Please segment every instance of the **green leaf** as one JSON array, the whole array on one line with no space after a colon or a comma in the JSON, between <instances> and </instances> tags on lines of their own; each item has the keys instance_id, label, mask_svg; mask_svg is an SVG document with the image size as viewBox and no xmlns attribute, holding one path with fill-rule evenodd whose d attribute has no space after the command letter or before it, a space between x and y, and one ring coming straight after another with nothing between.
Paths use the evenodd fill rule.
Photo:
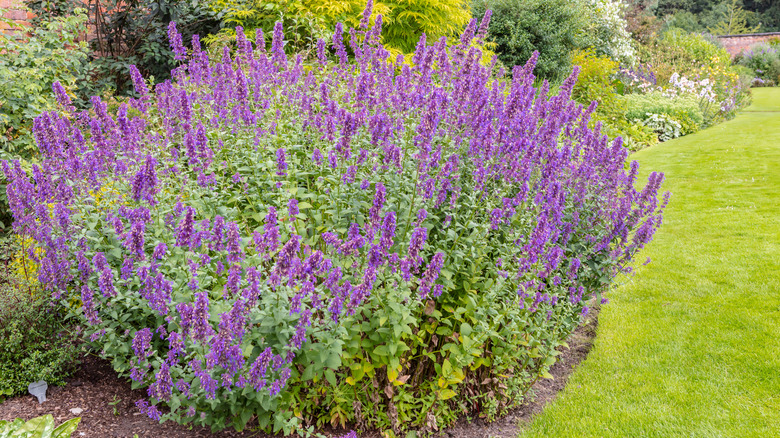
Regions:
<instances>
[{"instance_id":1,"label":"green leaf","mask_svg":"<svg viewBox=\"0 0 780 438\"><path fill-rule=\"evenodd\" d=\"M385 345L379 345L373 350L373 354L381 357L385 357L389 355L388 347Z\"/></svg>"},{"instance_id":2,"label":"green leaf","mask_svg":"<svg viewBox=\"0 0 780 438\"><path fill-rule=\"evenodd\" d=\"M40 417L34 418L26 422L16 433L17 435L21 435L21 432L28 432L32 433L32 436L36 438L51 438L54 430L54 419L52 415L48 414Z\"/></svg>"},{"instance_id":3,"label":"green leaf","mask_svg":"<svg viewBox=\"0 0 780 438\"><path fill-rule=\"evenodd\" d=\"M457 395L458 394L454 391L448 388L439 391L439 399L442 400L447 400Z\"/></svg>"},{"instance_id":4,"label":"green leaf","mask_svg":"<svg viewBox=\"0 0 780 438\"><path fill-rule=\"evenodd\" d=\"M327 380L331 385L331 386L336 387L337 385L337 379L335 374L333 370L331 369L326 369L324 373Z\"/></svg>"},{"instance_id":5,"label":"green leaf","mask_svg":"<svg viewBox=\"0 0 780 438\"><path fill-rule=\"evenodd\" d=\"M339 354L333 353L326 359L325 365L326 367L334 370L340 368L342 363L341 357Z\"/></svg>"},{"instance_id":6,"label":"green leaf","mask_svg":"<svg viewBox=\"0 0 780 438\"><path fill-rule=\"evenodd\" d=\"M52 434L52 438L70 438L74 431L75 432L82 418L74 418L65 422L59 426L54 430Z\"/></svg>"}]
</instances>

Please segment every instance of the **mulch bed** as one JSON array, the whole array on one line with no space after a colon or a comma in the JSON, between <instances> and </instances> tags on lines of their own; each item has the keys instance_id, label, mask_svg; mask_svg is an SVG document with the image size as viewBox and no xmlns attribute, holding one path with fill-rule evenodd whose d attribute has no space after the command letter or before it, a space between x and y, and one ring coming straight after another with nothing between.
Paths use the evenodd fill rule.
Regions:
<instances>
[{"instance_id":1,"label":"mulch bed","mask_svg":"<svg viewBox=\"0 0 780 438\"><path fill-rule=\"evenodd\" d=\"M48 400L40 405L32 395L15 397L0 404L0 420L28 419L47 414L53 415L57 424L78 416L83 419L73 437L98 438L132 438L136 435L140 438L173 438L206 437L229 438L238 437L277 438L271 435L249 431L241 432L230 430L214 433L205 428L192 428L169 422L160 425L137 411L133 402L145 397L145 390L131 390L129 382L118 378L111 367L109 362L92 356L86 356L73 376L64 387L50 387L47 396ZM591 347L597 324L596 312L575 332L569 342L570 348L562 350L559 360L550 371L555 379L542 379L532 388L533 399L510 411L508 415L492 423L488 423L480 419L469 421L462 419L450 428L439 432L438 437L477 438L516 438L521 428L562 390L574 368L586 357ZM379 438L380 434L375 431L360 436L366 438ZM82 409L78 415L72 414L71 409Z\"/></svg>"}]
</instances>

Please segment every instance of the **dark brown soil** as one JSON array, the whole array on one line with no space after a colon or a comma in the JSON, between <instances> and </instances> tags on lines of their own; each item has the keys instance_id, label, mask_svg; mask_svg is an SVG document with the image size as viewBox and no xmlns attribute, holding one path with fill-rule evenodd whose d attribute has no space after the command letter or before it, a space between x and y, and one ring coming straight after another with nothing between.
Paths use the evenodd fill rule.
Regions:
<instances>
[{"instance_id":1,"label":"dark brown soil","mask_svg":"<svg viewBox=\"0 0 780 438\"><path fill-rule=\"evenodd\" d=\"M208 429L183 426L170 422L159 424L140 414L134 406L134 402L145 397L145 392L141 390L132 391L127 381L118 378L107 361L91 356L86 356L73 377L65 387L49 387L46 403L40 404L30 395L9 399L0 405L0 420L10 420L16 418L28 419L47 414L52 414L58 424L71 418L81 416L82 420L73 438L133 438L135 434L140 438L171 438L204 437L226 438L239 437L276 438L266 434L254 432L238 432L227 430L213 434ZM596 329L597 319L595 312L584 325L575 331L569 343L570 348L562 350L559 360L550 371L554 378L539 380L532 389L533 399L510 411L508 415L490 424L480 419L469 422L464 418L452 427L440 432L438 437L469 438L516 438L522 425L543 409L565 385L574 368L588 355ZM380 438L379 432L363 434L363 438ZM71 409L81 409L77 416Z\"/></svg>"},{"instance_id":2,"label":"dark brown soil","mask_svg":"<svg viewBox=\"0 0 780 438\"><path fill-rule=\"evenodd\" d=\"M227 430L213 435L208 429L198 428L193 429L170 422L158 424L139 412L134 405L136 400L145 398L145 392L141 390L132 390L128 382L118 378L108 361L92 356L85 356L76 373L64 387L50 387L47 394L47 401L40 405L32 395L16 397L0 404L0 420L8 420L18 418L28 419L47 414L53 415L57 424L72 418L81 416L82 420L73 437L100 438L132 438L136 433L139 438L149 437L162 438L197 437L263 437L253 433L239 433ZM71 409L82 409L78 415L72 414Z\"/></svg>"}]
</instances>

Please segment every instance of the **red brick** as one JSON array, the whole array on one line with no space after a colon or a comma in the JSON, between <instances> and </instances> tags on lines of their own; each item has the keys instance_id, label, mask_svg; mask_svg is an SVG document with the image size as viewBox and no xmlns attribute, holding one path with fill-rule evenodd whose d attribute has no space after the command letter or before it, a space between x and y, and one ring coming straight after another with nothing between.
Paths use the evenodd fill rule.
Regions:
<instances>
[{"instance_id":1,"label":"red brick","mask_svg":"<svg viewBox=\"0 0 780 438\"><path fill-rule=\"evenodd\" d=\"M11 11L7 11L4 15L6 19L7 18L13 20L24 20L28 17L26 11L20 10L9 10Z\"/></svg>"},{"instance_id":2,"label":"red brick","mask_svg":"<svg viewBox=\"0 0 780 438\"><path fill-rule=\"evenodd\" d=\"M780 32L775 32L771 33L742 35L736 35L722 36L718 37L719 40L724 47L731 55L733 57L739 54L757 44L762 42L766 42L772 39L780 37Z\"/></svg>"},{"instance_id":3,"label":"red brick","mask_svg":"<svg viewBox=\"0 0 780 438\"><path fill-rule=\"evenodd\" d=\"M24 8L24 4L22 0L0 0L0 8L7 9L20 9Z\"/></svg>"}]
</instances>

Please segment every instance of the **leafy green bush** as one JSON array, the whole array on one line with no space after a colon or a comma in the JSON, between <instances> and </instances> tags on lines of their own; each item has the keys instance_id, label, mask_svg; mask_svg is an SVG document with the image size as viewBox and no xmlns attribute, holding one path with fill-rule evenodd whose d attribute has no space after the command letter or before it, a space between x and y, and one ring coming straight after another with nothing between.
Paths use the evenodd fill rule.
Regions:
<instances>
[{"instance_id":1,"label":"leafy green bush","mask_svg":"<svg viewBox=\"0 0 780 438\"><path fill-rule=\"evenodd\" d=\"M740 84L744 87L750 87L756 77L756 73L750 68L740 64L736 64L731 69L738 75Z\"/></svg>"},{"instance_id":2,"label":"leafy green bush","mask_svg":"<svg viewBox=\"0 0 780 438\"><path fill-rule=\"evenodd\" d=\"M625 96L626 106L625 117L629 120L639 120L643 122L653 115L662 115L667 116L664 120L672 120L680 125L681 136L699 131L703 126L705 120L700 107L698 98L689 94L686 94L671 98L658 90L647 94L633 94Z\"/></svg>"},{"instance_id":3,"label":"leafy green bush","mask_svg":"<svg viewBox=\"0 0 780 438\"><path fill-rule=\"evenodd\" d=\"M559 81L568 75L571 70L570 54L573 50L588 46L588 40L585 30L588 25L589 14L582 2L572 2L568 0L472 0L472 14L476 17L482 17L486 10L492 10L493 14L488 29L489 39L496 43L495 51L502 63L511 68L516 65L523 65L536 50L540 53L536 71L538 77Z\"/></svg>"},{"instance_id":4,"label":"leafy green bush","mask_svg":"<svg viewBox=\"0 0 780 438\"><path fill-rule=\"evenodd\" d=\"M780 50L777 46L773 46L768 44L758 44L742 55L739 61L740 65L747 67L754 71L757 77L766 81L771 81L775 83L780 82Z\"/></svg>"},{"instance_id":5,"label":"leafy green bush","mask_svg":"<svg viewBox=\"0 0 780 438\"><path fill-rule=\"evenodd\" d=\"M40 23L38 27L24 28L17 35L0 31L0 125L0 158L16 157L20 156L29 158L37 148L31 133L33 119L43 112L57 108L57 101L50 91L54 82L60 82L67 92L72 93L78 86L77 82L79 71L87 57L86 43L78 41L79 34L83 29L87 18L83 10L76 10L74 15Z\"/></svg>"},{"instance_id":6,"label":"leafy green bush","mask_svg":"<svg viewBox=\"0 0 780 438\"><path fill-rule=\"evenodd\" d=\"M28 384L42 379L51 385L63 385L72 368L75 352L74 339L69 327L63 321L65 315L59 307L55 307L47 297L40 296L40 291L17 289L13 283L0 284L0 395L8 396L26 393Z\"/></svg>"},{"instance_id":7,"label":"leafy green bush","mask_svg":"<svg viewBox=\"0 0 780 438\"><path fill-rule=\"evenodd\" d=\"M39 417L26 421L19 419L9 421L0 420L0 438L70 438L77 428L81 418L75 418L67 421L56 427L52 414Z\"/></svg>"},{"instance_id":8,"label":"leafy green bush","mask_svg":"<svg viewBox=\"0 0 780 438\"><path fill-rule=\"evenodd\" d=\"M179 22L179 30L183 35L183 40L188 43L194 33L203 35L219 31L219 16L210 10L207 4L198 0L161 1L157 0L102 0L98 2L86 0L27 0L26 5L38 15L34 22L38 23L71 16L75 10L84 10L89 15L95 37L90 39L90 52L89 61L81 66L79 73L78 89L75 93L74 103L77 107L87 108L91 96L108 94L125 95L133 92L132 83L127 73L130 65L134 65L145 75L154 77L157 83L168 80L172 69L179 64L168 48L167 25L172 20Z\"/></svg>"},{"instance_id":9,"label":"leafy green bush","mask_svg":"<svg viewBox=\"0 0 780 438\"><path fill-rule=\"evenodd\" d=\"M36 122L41 137L42 167L56 170L36 178L14 162L2 162L17 229L34 240L40 255L39 282L83 323L92 343L151 397L136 405L151 418L242 429L248 424L292 434L302 423L342 425L351 422L395 434L412 428L428 434L468 411L493 418L520 401L538 379L546 378L562 344L618 273L628 271L632 260L659 227L668 197L658 197L663 174L651 173L646 189L636 190L637 163L626 166L627 150L589 128L590 111L570 99L574 74L556 91L534 89L534 56L508 80L492 76L473 40L480 32L471 25L455 45L419 43L411 65L394 65L373 27L354 31L354 64L349 62L340 34L319 49L316 65L285 56L281 22L274 30L270 46L255 47L239 30L235 55L226 50L217 60L195 49L183 75L156 88L154 98L136 73L139 97L111 114L100 99L85 126L71 124L59 113L45 113ZM174 52L187 52L172 31Z\"/></svg>"}]
</instances>

